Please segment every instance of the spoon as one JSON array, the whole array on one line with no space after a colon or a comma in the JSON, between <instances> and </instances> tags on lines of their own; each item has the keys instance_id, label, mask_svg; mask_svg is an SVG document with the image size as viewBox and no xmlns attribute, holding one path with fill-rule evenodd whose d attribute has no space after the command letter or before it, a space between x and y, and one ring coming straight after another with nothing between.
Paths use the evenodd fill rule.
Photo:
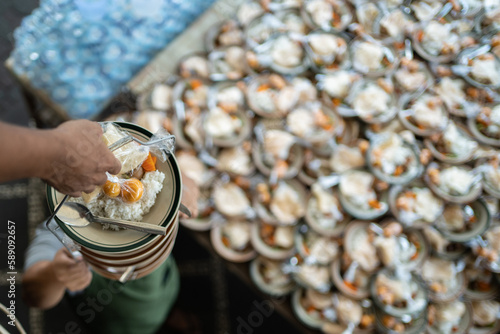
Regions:
<instances>
[{"instance_id":1,"label":"spoon","mask_svg":"<svg viewBox=\"0 0 500 334\"><path fill-rule=\"evenodd\" d=\"M128 135L118 140L109 146L110 151L113 151L133 141L139 143L140 145L147 146L151 146L167 140L172 140L174 145L175 143L175 136L173 135L161 136L163 137L155 139L145 142L140 140L131 135Z\"/></svg>"},{"instance_id":2,"label":"spoon","mask_svg":"<svg viewBox=\"0 0 500 334\"><path fill-rule=\"evenodd\" d=\"M68 202L63 204L57 215L66 225L80 227L84 227L88 225L92 222L104 224L111 224L117 226L135 230L146 233L161 235L166 235L167 229L166 227L158 226L146 223L111 219L109 218L95 217L86 206L78 203Z\"/></svg>"}]
</instances>

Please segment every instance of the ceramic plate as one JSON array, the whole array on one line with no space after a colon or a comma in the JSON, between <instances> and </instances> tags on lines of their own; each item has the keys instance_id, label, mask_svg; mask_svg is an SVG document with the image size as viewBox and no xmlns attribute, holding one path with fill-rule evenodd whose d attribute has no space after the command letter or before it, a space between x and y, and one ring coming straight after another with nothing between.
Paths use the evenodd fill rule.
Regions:
<instances>
[{"instance_id":1,"label":"ceramic plate","mask_svg":"<svg viewBox=\"0 0 500 334\"><path fill-rule=\"evenodd\" d=\"M152 242L150 242L145 245L132 250L133 251L119 252L112 253L110 252L103 252L82 247L81 251L102 259L106 259L114 261L117 260L128 260L139 256L147 252L156 247L165 240L169 238L174 233L176 224L170 224L167 228L167 233L165 236L161 236L154 238Z\"/></svg>"},{"instance_id":2,"label":"ceramic plate","mask_svg":"<svg viewBox=\"0 0 500 334\"><path fill-rule=\"evenodd\" d=\"M311 315L307 311L301 303L301 298L304 293L304 289L297 289L293 294L291 298L292 304L292 309L301 322L312 328L319 329L322 327L325 321Z\"/></svg>"},{"instance_id":3,"label":"ceramic plate","mask_svg":"<svg viewBox=\"0 0 500 334\"><path fill-rule=\"evenodd\" d=\"M228 247L223 243L222 238L222 229L220 225L219 225L212 228L210 232L210 237L213 247L218 254L225 259L234 262L240 263L247 262L251 260L256 257L257 253L253 248L253 246L247 248L243 251L238 251ZM247 245L251 245L250 239ZM250 226L251 231L252 226Z\"/></svg>"},{"instance_id":4,"label":"ceramic plate","mask_svg":"<svg viewBox=\"0 0 500 334\"><path fill-rule=\"evenodd\" d=\"M56 215L55 220L61 228L68 236L81 245L87 248L98 251L115 253L130 251L149 244L159 236L149 234L131 230L123 230L117 231L103 230L100 224L92 224L83 228L68 226L59 220ZM143 222L155 225L167 226L173 222L180 205L182 189L180 169L174 156L170 154L166 162L157 161L157 169L165 174L165 178L162 191L158 194L154 205L148 214L144 216ZM131 123L118 122L114 123L126 130L131 134L141 140L147 141L153 134L147 130ZM48 185L47 190L47 196L49 208L53 212L54 208L62 199L65 196Z\"/></svg>"},{"instance_id":5,"label":"ceramic plate","mask_svg":"<svg viewBox=\"0 0 500 334\"><path fill-rule=\"evenodd\" d=\"M443 215L440 216L435 223L435 228L442 234L444 238L452 242L464 243L470 241L483 234L489 227L491 223L491 217L485 203L482 199L479 199L469 204L468 204L472 209L476 218L476 220L473 224L471 229L467 231L463 232L458 232L450 231L447 227Z\"/></svg>"},{"instance_id":6,"label":"ceramic plate","mask_svg":"<svg viewBox=\"0 0 500 334\"><path fill-rule=\"evenodd\" d=\"M453 333L456 334L462 334L469 333L469 331L473 323L473 316L472 305L469 303L465 303L466 308L466 312L465 313L461 318L456 330L454 328ZM429 325L427 328L429 334L440 334L441 332L438 328Z\"/></svg>"},{"instance_id":7,"label":"ceramic plate","mask_svg":"<svg viewBox=\"0 0 500 334\"><path fill-rule=\"evenodd\" d=\"M96 258L83 254L84 259L89 263L104 270L108 267L121 268L125 270L128 266L136 265L136 271L148 266L152 263L159 259L164 252L168 249L174 239L175 234L172 234L168 240L160 245L160 247L156 248L154 252L148 256L144 258L130 261L126 262L105 262L98 258ZM177 232L177 228L175 232Z\"/></svg>"},{"instance_id":8,"label":"ceramic plate","mask_svg":"<svg viewBox=\"0 0 500 334\"><path fill-rule=\"evenodd\" d=\"M282 285L273 284L273 283L266 282L261 273L259 268L263 261L265 261L262 257L258 257L250 263L249 273L250 271L250 276L255 285L262 291L270 295L275 296L281 296L286 295L292 291L295 287L294 281L289 280L291 281L287 283Z\"/></svg>"},{"instance_id":9,"label":"ceramic plate","mask_svg":"<svg viewBox=\"0 0 500 334\"><path fill-rule=\"evenodd\" d=\"M265 223L260 222L256 222L252 224L251 231L251 243L254 249L260 254L270 259L275 260L283 260L293 255L295 251L293 244L290 248L286 249L279 247L275 247L268 244L263 240L260 234L261 225Z\"/></svg>"},{"instance_id":10,"label":"ceramic plate","mask_svg":"<svg viewBox=\"0 0 500 334\"><path fill-rule=\"evenodd\" d=\"M332 262L330 269L330 274L332 278L332 281L336 288L343 294L353 299L357 300L361 300L367 298L369 298L370 294L368 287L364 288L357 287L355 291L346 285L343 278L341 274L341 265L342 259L339 257ZM369 276L369 274L366 275Z\"/></svg>"},{"instance_id":11,"label":"ceramic plate","mask_svg":"<svg viewBox=\"0 0 500 334\"><path fill-rule=\"evenodd\" d=\"M152 263L145 267L144 268L135 270L132 276L129 280L135 280L147 276L163 264L163 262L167 259L171 252L175 243L176 242L172 242L168 247L164 253L156 260ZM93 271L104 277L115 280L117 280L121 277L123 272L124 272L124 268L115 268L116 272L112 272L104 270L94 266L92 266ZM176 233L174 239L174 241L176 237Z\"/></svg>"},{"instance_id":12,"label":"ceramic plate","mask_svg":"<svg viewBox=\"0 0 500 334\"><path fill-rule=\"evenodd\" d=\"M170 244L174 236L177 231L177 225L174 226L176 227L171 230L174 231L167 236L160 239L156 242L152 243L145 248L140 254L133 256L120 258L118 257L106 257L92 252L84 248L83 247L80 251L85 258L97 261L101 264L105 264L111 266L120 266L136 264L140 263L147 260L152 257L153 257L162 249L164 249L164 246Z\"/></svg>"}]
</instances>

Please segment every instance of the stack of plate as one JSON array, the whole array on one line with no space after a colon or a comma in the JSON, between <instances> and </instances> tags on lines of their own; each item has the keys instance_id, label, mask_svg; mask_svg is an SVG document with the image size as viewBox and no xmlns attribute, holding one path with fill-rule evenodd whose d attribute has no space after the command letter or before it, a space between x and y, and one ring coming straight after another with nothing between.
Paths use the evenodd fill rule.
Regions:
<instances>
[{"instance_id":1,"label":"stack of plate","mask_svg":"<svg viewBox=\"0 0 500 334\"><path fill-rule=\"evenodd\" d=\"M174 155L170 155L165 162L157 161L157 169L165 174L162 191L157 195L156 201L149 213L144 216L143 222L167 227L167 234L163 236L149 234L131 230L103 230L101 224L93 223L85 227L76 227L67 225L56 216L55 220L66 235L72 239L79 247L84 258L92 267L95 272L107 278L119 280L125 272L130 273L130 279L137 279L148 275L160 266L168 257L174 245L178 229L178 212L181 199L182 186L180 170ZM153 135L147 130L134 124L117 122L116 124L141 140L146 141ZM48 206L52 212L65 195L56 191L51 187L47 187Z\"/></svg>"}]
</instances>

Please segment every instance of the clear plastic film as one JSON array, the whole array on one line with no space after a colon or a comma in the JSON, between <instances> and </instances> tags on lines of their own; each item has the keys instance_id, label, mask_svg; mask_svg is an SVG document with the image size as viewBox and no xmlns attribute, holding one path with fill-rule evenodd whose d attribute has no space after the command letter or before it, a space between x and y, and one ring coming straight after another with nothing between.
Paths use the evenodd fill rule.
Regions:
<instances>
[{"instance_id":1,"label":"clear plastic film","mask_svg":"<svg viewBox=\"0 0 500 334\"><path fill-rule=\"evenodd\" d=\"M155 134L146 142L138 142L134 140L124 145L113 150L113 154L122 164L122 168L119 174L115 175L107 174L108 180L100 189L107 197L119 200L128 204L134 203L140 200L145 192L143 182L141 181L146 173L156 171L157 167L157 161L165 162L175 146L175 138L166 131L162 129ZM103 139L108 147L118 142L127 138L131 138L131 134L112 123L101 123L104 132Z\"/></svg>"},{"instance_id":2,"label":"clear plastic film","mask_svg":"<svg viewBox=\"0 0 500 334\"><path fill-rule=\"evenodd\" d=\"M490 43L485 45L467 48L459 54L456 65L451 66L452 73L462 77L471 84L477 87L495 89L500 86L500 80L498 74L500 71L500 58L492 52Z\"/></svg>"},{"instance_id":3,"label":"clear plastic film","mask_svg":"<svg viewBox=\"0 0 500 334\"><path fill-rule=\"evenodd\" d=\"M142 146L135 142L131 142L114 150L113 153L117 159L121 162L122 168L119 174L124 174L129 172L141 165L148 155L150 148L149 146ZM129 136L129 133L121 129L113 123L102 123L103 131L103 140L108 147L120 140Z\"/></svg>"},{"instance_id":4,"label":"clear plastic film","mask_svg":"<svg viewBox=\"0 0 500 334\"><path fill-rule=\"evenodd\" d=\"M150 142L157 142L149 146L150 152L160 160L160 161L165 162L168 158L168 156L174 152L175 148L175 137L171 135L168 131L163 128L161 128L150 138Z\"/></svg>"},{"instance_id":5,"label":"clear plastic film","mask_svg":"<svg viewBox=\"0 0 500 334\"><path fill-rule=\"evenodd\" d=\"M122 163L126 163L126 170L122 169L121 173L127 172L135 168L139 165L138 160L142 157L142 162L150 152L153 154L163 162L167 160L169 154L175 150L175 137L168 133L165 129L161 128L146 142L141 141L134 138L132 142L126 144L112 151L115 155ZM118 126L110 122L101 123L103 130L103 138L106 144L110 146L118 141L128 137L133 138L127 131L123 130Z\"/></svg>"},{"instance_id":6,"label":"clear plastic film","mask_svg":"<svg viewBox=\"0 0 500 334\"><path fill-rule=\"evenodd\" d=\"M108 181L102 187L102 191L107 197L116 199L128 204L134 203L140 200L144 194L144 186L141 180L142 176L138 175L130 176L129 174L121 175L120 177L108 174ZM135 172L142 169L140 165ZM142 170L141 173L145 173Z\"/></svg>"}]
</instances>

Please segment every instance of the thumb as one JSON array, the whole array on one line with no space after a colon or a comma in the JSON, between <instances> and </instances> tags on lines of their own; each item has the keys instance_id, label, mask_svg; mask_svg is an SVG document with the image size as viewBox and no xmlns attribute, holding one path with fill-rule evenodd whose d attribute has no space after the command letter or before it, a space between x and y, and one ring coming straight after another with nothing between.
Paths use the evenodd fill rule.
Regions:
<instances>
[{"instance_id":1,"label":"thumb","mask_svg":"<svg viewBox=\"0 0 500 334\"><path fill-rule=\"evenodd\" d=\"M84 259L83 258L80 252L74 252L73 254L69 252L66 248L62 248L62 255L60 258L60 259L63 264L70 265L74 265L82 261Z\"/></svg>"},{"instance_id":2,"label":"thumb","mask_svg":"<svg viewBox=\"0 0 500 334\"><path fill-rule=\"evenodd\" d=\"M107 171L110 173L110 174L115 175L119 174L122 168L122 165L120 161L113 155L111 160L110 162L110 166Z\"/></svg>"}]
</instances>

